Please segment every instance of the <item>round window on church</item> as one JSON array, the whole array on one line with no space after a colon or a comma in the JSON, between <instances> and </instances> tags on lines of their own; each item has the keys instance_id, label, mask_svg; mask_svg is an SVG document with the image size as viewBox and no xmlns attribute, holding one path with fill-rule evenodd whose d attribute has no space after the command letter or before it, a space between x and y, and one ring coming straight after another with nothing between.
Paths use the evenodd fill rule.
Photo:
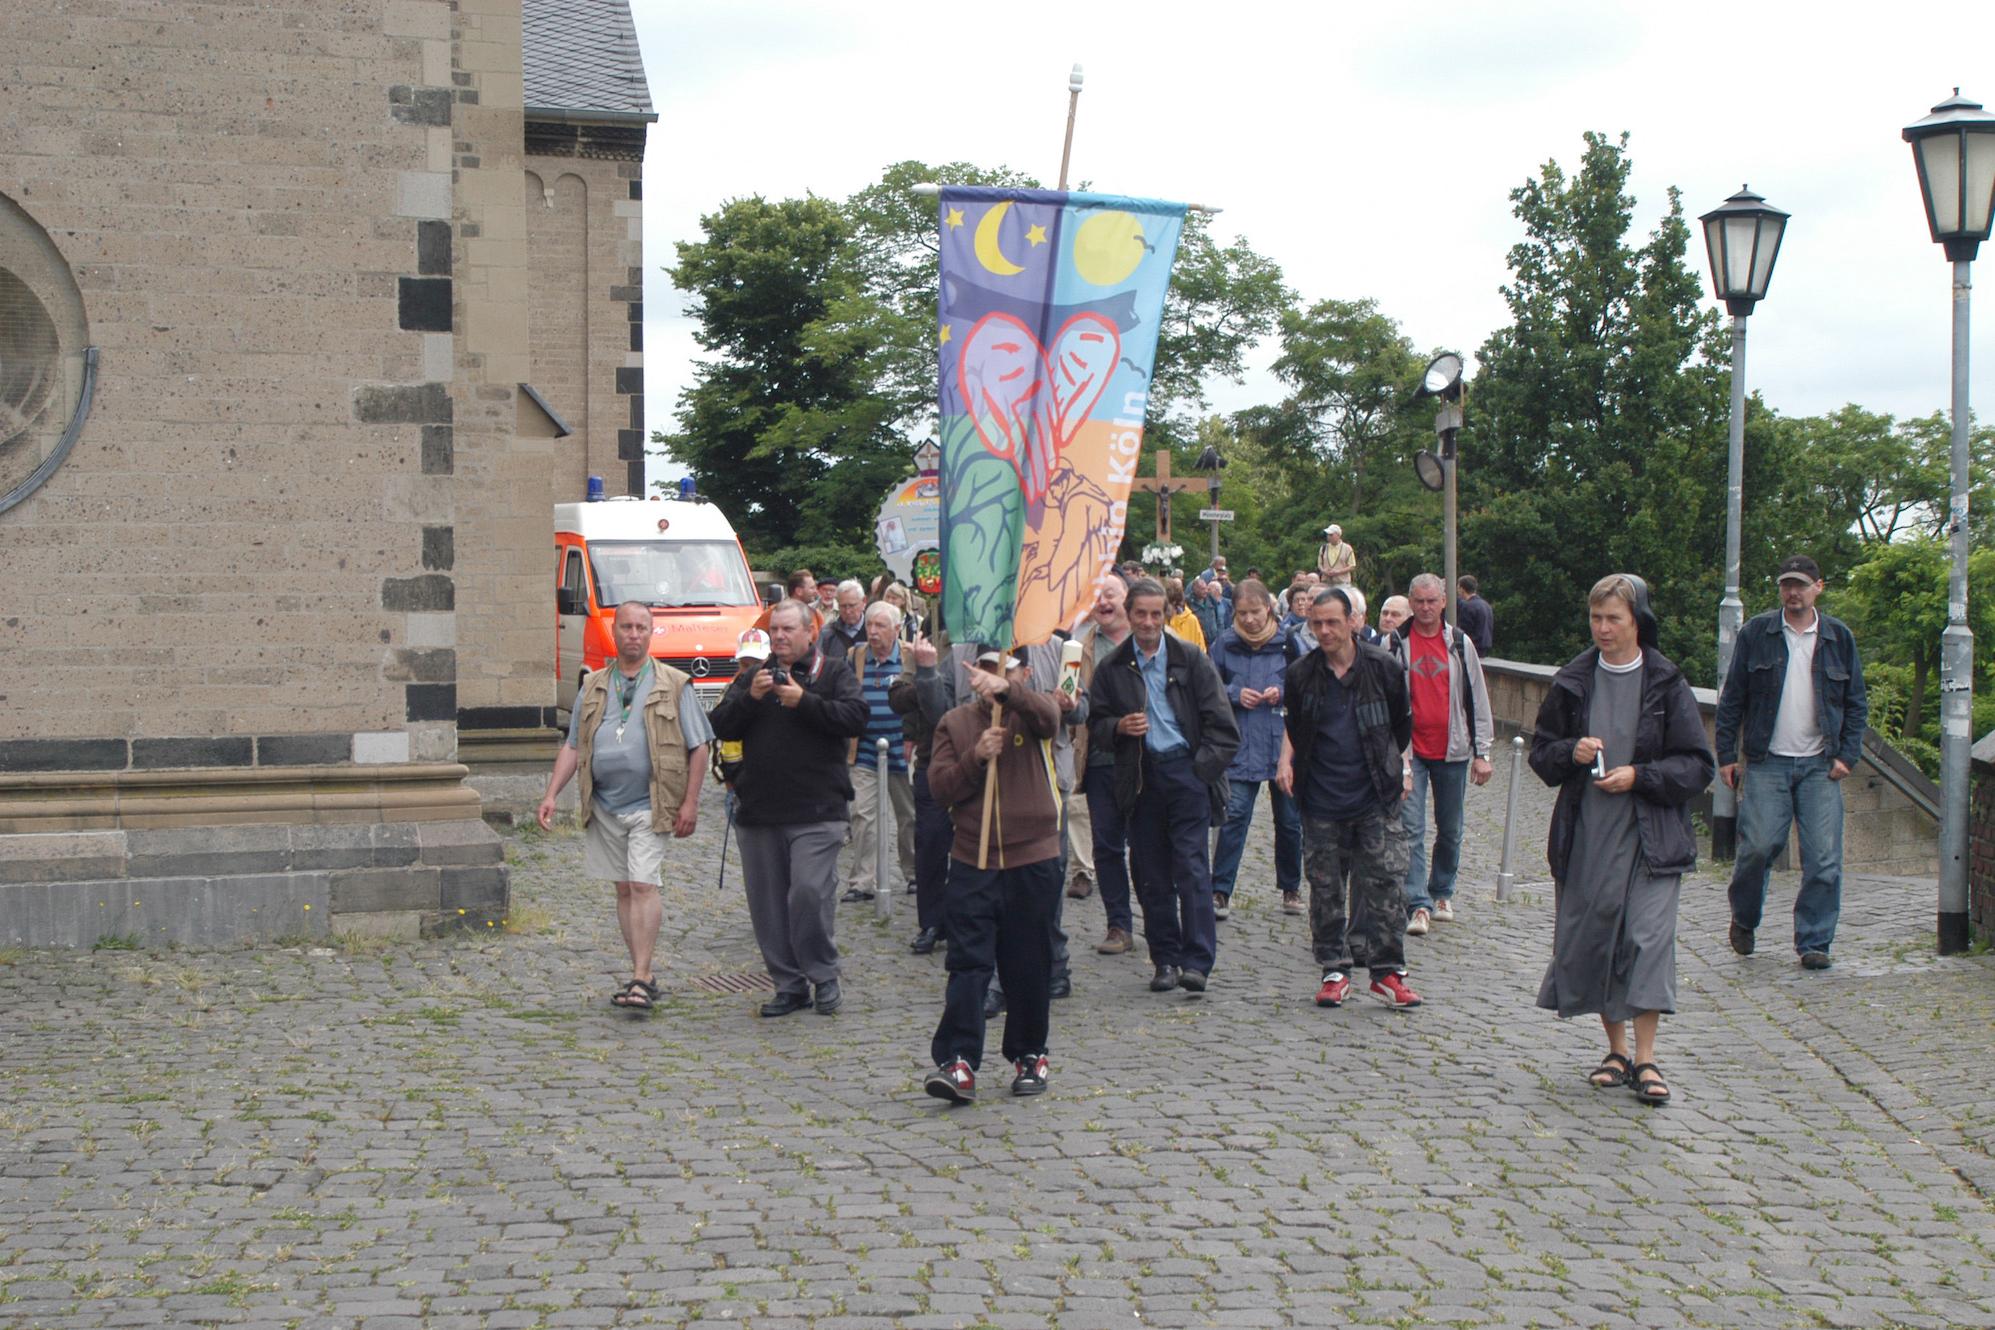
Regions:
<instances>
[{"instance_id":1,"label":"round window on church","mask_svg":"<svg viewBox=\"0 0 1995 1330\"><path fill-rule=\"evenodd\" d=\"M81 295L68 266L47 233L12 200L0 194L0 513L20 503L55 471L74 444L88 410L95 365L95 351L89 347Z\"/></svg>"}]
</instances>

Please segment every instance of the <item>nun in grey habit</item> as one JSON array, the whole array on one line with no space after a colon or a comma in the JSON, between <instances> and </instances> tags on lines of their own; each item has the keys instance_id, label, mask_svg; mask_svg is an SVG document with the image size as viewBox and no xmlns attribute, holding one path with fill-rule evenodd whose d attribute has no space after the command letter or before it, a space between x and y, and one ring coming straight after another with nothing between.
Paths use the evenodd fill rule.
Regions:
<instances>
[{"instance_id":1,"label":"nun in grey habit","mask_svg":"<svg viewBox=\"0 0 1995 1330\"><path fill-rule=\"evenodd\" d=\"M1542 780L1559 789L1547 841L1557 903L1553 954L1537 1002L1563 1016L1598 1014L1610 1047L1588 1080L1598 1088L1629 1085L1644 1102L1661 1105L1671 1093L1654 1059L1658 1017L1676 1007L1674 946L1680 875L1694 866L1696 846L1687 805L1713 779L1715 764L1692 691L1676 665L1654 648L1655 623L1645 583L1630 574L1610 574L1589 594L1589 621L1595 645L1560 669L1539 711L1529 761ZM1635 1030L1632 1058L1627 1037L1631 1021Z\"/></svg>"}]
</instances>

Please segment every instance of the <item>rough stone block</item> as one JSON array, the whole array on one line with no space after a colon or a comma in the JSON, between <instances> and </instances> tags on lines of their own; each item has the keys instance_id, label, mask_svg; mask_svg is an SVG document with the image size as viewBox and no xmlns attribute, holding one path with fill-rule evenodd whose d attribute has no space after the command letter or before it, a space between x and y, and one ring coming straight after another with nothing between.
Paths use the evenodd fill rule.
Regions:
<instances>
[{"instance_id":1,"label":"rough stone block","mask_svg":"<svg viewBox=\"0 0 1995 1330\"><path fill-rule=\"evenodd\" d=\"M417 223L418 245L418 274L426 276L449 276L452 270L452 241L450 224L446 221L427 220Z\"/></svg>"},{"instance_id":2,"label":"rough stone block","mask_svg":"<svg viewBox=\"0 0 1995 1330\"><path fill-rule=\"evenodd\" d=\"M384 838L383 832L402 833L404 828L385 824L372 826L362 823L343 824L301 824L288 827L293 869L319 871L364 868L390 868L415 863L418 851L412 834L399 843Z\"/></svg>"},{"instance_id":3,"label":"rough stone block","mask_svg":"<svg viewBox=\"0 0 1995 1330\"><path fill-rule=\"evenodd\" d=\"M83 832L31 833L0 836L0 883L35 883L123 877L126 871L126 833L121 831L91 831Z\"/></svg>"},{"instance_id":4,"label":"rough stone block","mask_svg":"<svg viewBox=\"0 0 1995 1330\"><path fill-rule=\"evenodd\" d=\"M373 384L356 387L353 396L354 418L362 423L448 424L452 419L453 405L444 385L437 383L417 384Z\"/></svg>"},{"instance_id":5,"label":"rough stone block","mask_svg":"<svg viewBox=\"0 0 1995 1330\"><path fill-rule=\"evenodd\" d=\"M507 902L509 890L509 871L501 866L452 867L439 870L441 878L440 905L443 910L503 909Z\"/></svg>"},{"instance_id":6,"label":"rough stone block","mask_svg":"<svg viewBox=\"0 0 1995 1330\"><path fill-rule=\"evenodd\" d=\"M50 771L121 770L126 768L129 758L128 742L123 739L18 739L0 741L0 774Z\"/></svg>"},{"instance_id":7,"label":"rough stone block","mask_svg":"<svg viewBox=\"0 0 1995 1330\"><path fill-rule=\"evenodd\" d=\"M265 735L256 738L257 765L282 766L342 764L349 760L352 749L352 733Z\"/></svg>"},{"instance_id":8,"label":"rough stone block","mask_svg":"<svg viewBox=\"0 0 1995 1330\"><path fill-rule=\"evenodd\" d=\"M382 677L397 682L450 683L456 680L456 652L449 648L405 648L391 651Z\"/></svg>"},{"instance_id":9,"label":"rough stone block","mask_svg":"<svg viewBox=\"0 0 1995 1330\"><path fill-rule=\"evenodd\" d=\"M358 764L404 763L409 760L409 737L406 731L357 732L353 737L353 761Z\"/></svg>"},{"instance_id":10,"label":"rough stone block","mask_svg":"<svg viewBox=\"0 0 1995 1330\"><path fill-rule=\"evenodd\" d=\"M454 563L454 528L450 526L423 526L422 531L422 547L421 556L422 566L428 570L450 570Z\"/></svg>"},{"instance_id":11,"label":"rough stone block","mask_svg":"<svg viewBox=\"0 0 1995 1330\"><path fill-rule=\"evenodd\" d=\"M425 425L422 430L421 447L421 472L426 475L448 475L454 473L454 447L453 428L449 425Z\"/></svg>"},{"instance_id":12,"label":"rough stone block","mask_svg":"<svg viewBox=\"0 0 1995 1330\"><path fill-rule=\"evenodd\" d=\"M413 577L383 579L381 595L381 607L393 611L442 611L455 609L454 583L451 578L440 574L426 574Z\"/></svg>"},{"instance_id":13,"label":"rough stone block","mask_svg":"<svg viewBox=\"0 0 1995 1330\"><path fill-rule=\"evenodd\" d=\"M431 332L450 332L453 326L452 295L452 279L448 277L403 277L398 279L398 321L401 328L408 331Z\"/></svg>"},{"instance_id":14,"label":"rough stone block","mask_svg":"<svg viewBox=\"0 0 1995 1330\"><path fill-rule=\"evenodd\" d=\"M500 865L504 863L504 847L497 835L481 821L460 820L416 824L417 841L422 862L427 865L447 867Z\"/></svg>"},{"instance_id":15,"label":"rough stone block","mask_svg":"<svg viewBox=\"0 0 1995 1330\"><path fill-rule=\"evenodd\" d=\"M285 937L323 937L331 925L326 874L292 872L218 877L158 877L0 885L0 945L88 947L106 937L130 938L148 946L265 942Z\"/></svg>"},{"instance_id":16,"label":"rough stone block","mask_svg":"<svg viewBox=\"0 0 1995 1330\"><path fill-rule=\"evenodd\" d=\"M397 85L390 88L390 107L392 117L399 123L432 126L448 126L451 122L453 100L451 90L439 88L418 88L407 85Z\"/></svg>"},{"instance_id":17,"label":"rough stone block","mask_svg":"<svg viewBox=\"0 0 1995 1330\"><path fill-rule=\"evenodd\" d=\"M174 878L213 877L284 872L292 867L292 850L287 826L276 824L232 826L178 827L130 830L127 834L127 876L134 878Z\"/></svg>"},{"instance_id":18,"label":"rough stone block","mask_svg":"<svg viewBox=\"0 0 1995 1330\"><path fill-rule=\"evenodd\" d=\"M251 765L254 760L254 744L249 736L215 736L204 738L145 738L132 740L132 769L139 770Z\"/></svg>"},{"instance_id":19,"label":"rough stone block","mask_svg":"<svg viewBox=\"0 0 1995 1330\"><path fill-rule=\"evenodd\" d=\"M406 719L412 722L450 720L455 719L457 691L455 684L429 683L412 683L405 686L405 705Z\"/></svg>"},{"instance_id":20,"label":"rough stone block","mask_svg":"<svg viewBox=\"0 0 1995 1330\"><path fill-rule=\"evenodd\" d=\"M329 873L331 908L334 914L382 911L432 911L440 908L440 870L417 865L403 867L347 870Z\"/></svg>"}]
</instances>

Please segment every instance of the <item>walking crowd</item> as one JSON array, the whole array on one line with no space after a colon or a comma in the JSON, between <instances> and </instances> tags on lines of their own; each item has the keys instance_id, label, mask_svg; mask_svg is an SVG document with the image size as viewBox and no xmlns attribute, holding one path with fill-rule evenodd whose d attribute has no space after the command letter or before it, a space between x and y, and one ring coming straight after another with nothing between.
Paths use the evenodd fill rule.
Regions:
<instances>
[{"instance_id":1,"label":"walking crowd","mask_svg":"<svg viewBox=\"0 0 1995 1330\"><path fill-rule=\"evenodd\" d=\"M1274 888L1286 913L1307 916L1319 1008L1341 1008L1361 970L1368 993L1398 1012L1422 1006L1408 974L1407 939L1461 919L1456 897L1467 791L1490 780L1494 725L1483 669L1495 629L1474 578L1460 579L1453 626L1442 579L1422 573L1369 624L1356 553L1330 525L1317 562L1276 595L1253 569L1236 585L1220 556L1188 583L1112 568L1078 630L1030 647L932 640L899 584L820 584L804 569L738 648L738 673L709 716L682 674L650 656L651 609L633 600L615 612L616 658L584 683L537 816L550 827L561 788L578 778L587 872L613 882L632 973L611 1002L640 1011L657 1003L658 876L670 839L691 835L708 766L726 784L754 933L775 990L759 1014L836 1013L842 1001L836 908L902 888L916 898L915 954L945 950L947 981L925 1091L955 1104L975 1100L989 1019L1005 1012L1001 1048L1015 1096L1043 1093L1051 1071L1051 1003L1072 993L1066 903L1101 897L1103 955L1131 953L1141 930L1153 992L1203 994L1213 985L1255 807L1265 787L1274 830ZM1781 606L1747 623L1718 700L1715 757L1687 680L1659 650L1647 585L1628 573L1601 578L1584 608L1593 645L1559 670L1535 719L1529 764L1558 794L1547 838L1557 921L1538 1006L1600 1019L1607 1049L1588 1082L1661 1105L1672 1093L1655 1059L1659 1017L1674 1009L1678 884L1696 857L1689 805L1719 775L1742 795L1729 944L1749 956L1764 912L1768 867L1798 821L1804 880L1795 907L1795 949L1805 969L1828 967L1840 898L1842 801L1836 787L1858 761L1867 714L1861 664L1848 628L1814 608L1823 584L1813 560L1796 555L1780 565ZM876 881L884 804L891 808L900 882Z\"/></svg>"}]
</instances>

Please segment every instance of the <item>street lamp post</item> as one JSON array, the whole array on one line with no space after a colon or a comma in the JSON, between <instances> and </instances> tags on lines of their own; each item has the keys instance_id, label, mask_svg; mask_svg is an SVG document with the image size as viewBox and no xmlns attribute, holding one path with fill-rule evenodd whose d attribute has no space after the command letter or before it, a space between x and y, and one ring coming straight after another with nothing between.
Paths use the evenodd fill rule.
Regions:
<instances>
[{"instance_id":1,"label":"street lamp post","mask_svg":"<svg viewBox=\"0 0 1995 1330\"><path fill-rule=\"evenodd\" d=\"M1941 777L1942 809L1937 929L1940 954L1962 952L1969 944L1967 857L1972 699L1972 635L1967 622L1969 538L1969 319L1972 264L1981 242L1989 238L1995 206L1995 117L1955 89L1952 97L1933 108L1931 114L1903 130L1903 138L1912 146L1931 236L1952 263L1952 455L1949 524L1952 559L1948 598L1948 625L1942 637Z\"/></svg>"},{"instance_id":2,"label":"street lamp post","mask_svg":"<svg viewBox=\"0 0 1995 1330\"><path fill-rule=\"evenodd\" d=\"M1458 524L1457 493L1457 439L1463 423L1464 363L1460 355L1445 353L1433 359L1425 371L1417 398L1436 397L1441 401L1434 423L1440 448L1437 456L1422 450L1415 463L1423 483L1433 487L1428 478L1436 468L1444 500L1444 563L1446 622L1451 628L1457 624L1457 546Z\"/></svg>"},{"instance_id":3,"label":"street lamp post","mask_svg":"<svg viewBox=\"0 0 1995 1330\"><path fill-rule=\"evenodd\" d=\"M1717 678L1721 689L1728 676L1743 615L1740 587L1742 500L1745 399L1744 376L1747 320L1757 302L1765 296L1789 214L1766 206L1764 198L1744 186L1723 205L1701 217L1716 296L1732 316L1732 366L1729 441L1725 587L1718 614ZM1712 857L1727 860L1736 855L1736 793L1721 780L1713 790Z\"/></svg>"},{"instance_id":4,"label":"street lamp post","mask_svg":"<svg viewBox=\"0 0 1995 1330\"><path fill-rule=\"evenodd\" d=\"M1194 465L1194 469L1208 474L1208 510L1218 510L1221 485L1220 471L1226 467L1227 461L1214 445L1207 443ZM1210 520L1211 559L1215 564L1220 552L1219 520Z\"/></svg>"}]
</instances>

